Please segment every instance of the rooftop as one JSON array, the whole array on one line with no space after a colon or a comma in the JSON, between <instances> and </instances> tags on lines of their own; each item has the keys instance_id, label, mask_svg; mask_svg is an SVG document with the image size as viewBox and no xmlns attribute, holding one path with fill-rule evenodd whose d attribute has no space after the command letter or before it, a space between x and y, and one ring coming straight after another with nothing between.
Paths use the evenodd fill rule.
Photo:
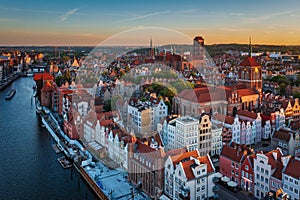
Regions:
<instances>
[{"instance_id":1,"label":"rooftop","mask_svg":"<svg viewBox=\"0 0 300 200\"><path fill-rule=\"evenodd\" d=\"M137 191L127 180L127 173L123 171L120 169L110 169L104 165L100 162L97 162L93 168L89 166L84 167L84 169L89 175L97 184L102 190L106 195L108 197L111 199L115 199L126 200L131 198L132 196L131 191L133 188L133 190L135 194L134 199L150 199L144 193L138 192Z\"/></svg>"}]
</instances>

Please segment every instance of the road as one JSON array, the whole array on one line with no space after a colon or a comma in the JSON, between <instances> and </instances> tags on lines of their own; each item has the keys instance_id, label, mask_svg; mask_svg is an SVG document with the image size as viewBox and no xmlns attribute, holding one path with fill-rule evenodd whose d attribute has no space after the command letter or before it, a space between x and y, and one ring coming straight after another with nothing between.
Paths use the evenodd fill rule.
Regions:
<instances>
[{"instance_id":1,"label":"road","mask_svg":"<svg viewBox=\"0 0 300 200\"><path fill-rule=\"evenodd\" d=\"M235 193L220 185L218 186L220 186L220 190L215 193L219 194L220 199L225 200L256 200L256 198L252 196L247 195L241 192L239 192Z\"/></svg>"}]
</instances>

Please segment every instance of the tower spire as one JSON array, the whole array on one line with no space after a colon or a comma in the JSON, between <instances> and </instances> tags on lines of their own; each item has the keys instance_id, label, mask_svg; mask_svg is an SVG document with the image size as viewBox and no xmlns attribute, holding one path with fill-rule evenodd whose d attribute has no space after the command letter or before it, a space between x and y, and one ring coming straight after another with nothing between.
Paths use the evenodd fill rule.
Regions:
<instances>
[{"instance_id":1,"label":"tower spire","mask_svg":"<svg viewBox=\"0 0 300 200\"><path fill-rule=\"evenodd\" d=\"M252 57L252 48L251 37L250 35L249 42L249 56Z\"/></svg>"}]
</instances>

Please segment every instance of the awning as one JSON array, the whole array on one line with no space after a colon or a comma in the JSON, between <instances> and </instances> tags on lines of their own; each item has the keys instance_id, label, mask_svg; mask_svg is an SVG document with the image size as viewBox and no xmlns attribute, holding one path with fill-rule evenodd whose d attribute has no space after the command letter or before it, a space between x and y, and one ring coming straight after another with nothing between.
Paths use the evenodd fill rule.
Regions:
<instances>
[{"instance_id":1,"label":"awning","mask_svg":"<svg viewBox=\"0 0 300 200\"><path fill-rule=\"evenodd\" d=\"M226 182L226 183L230 181L230 178L229 178L225 176L221 178L221 181Z\"/></svg>"},{"instance_id":2,"label":"awning","mask_svg":"<svg viewBox=\"0 0 300 200\"><path fill-rule=\"evenodd\" d=\"M217 172L215 174L216 179L217 178L222 178L223 175L221 173Z\"/></svg>"},{"instance_id":3,"label":"awning","mask_svg":"<svg viewBox=\"0 0 300 200\"><path fill-rule=\"evenodd\" d=\"M226 184L230 187L235 187L239 184L238 183L231 181L230 181Z\"/></svg>"}]
</instances>

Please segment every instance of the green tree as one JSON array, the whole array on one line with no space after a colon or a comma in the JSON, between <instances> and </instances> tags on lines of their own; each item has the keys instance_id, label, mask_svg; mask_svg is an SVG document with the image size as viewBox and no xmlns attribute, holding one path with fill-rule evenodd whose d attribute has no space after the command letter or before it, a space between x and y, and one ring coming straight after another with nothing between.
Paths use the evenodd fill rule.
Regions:
<instances>
[{"instance_id":1,"label":"green tree","mask_svg":"<svg viewBox=\"0 0 300 200\"><path fill-rule=\"evenodd\" d=\"M110 112L112 108L111 107L111 100L109 99L110 100L106 100L104 103L104 104L103 108L104 112Z\"/></svg>"}]
</instances>

